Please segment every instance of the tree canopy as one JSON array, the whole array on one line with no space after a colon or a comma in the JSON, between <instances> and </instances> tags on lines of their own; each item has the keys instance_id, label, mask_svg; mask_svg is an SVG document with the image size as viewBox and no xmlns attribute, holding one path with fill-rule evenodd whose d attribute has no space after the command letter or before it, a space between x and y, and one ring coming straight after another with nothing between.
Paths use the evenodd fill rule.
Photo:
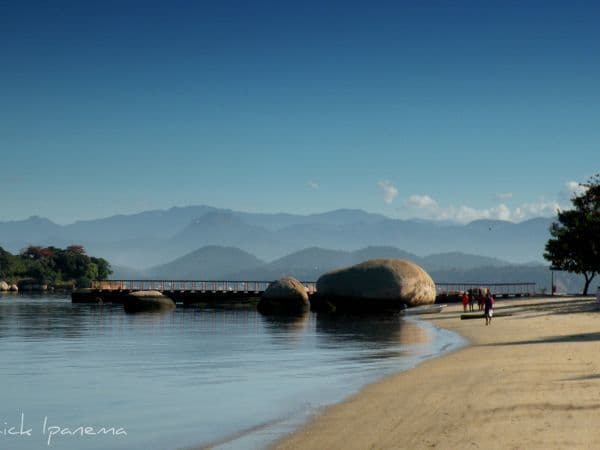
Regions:
<instances>
[{"instance_id":1,"label":"tree canopy","mask_svg":"<svg viewBox=\"0 0 600 450\"><path fill-rule=\"evenodd\" d=\"M558 212L558 221L552 224L550 230L551 237L546 245L544 256L555 268L583 275L585 279L583 295L587 295L592 279L600 272L600 174L597 174L586 183L580 183L581 191L572 197L573 208L568 210Z\"/></svg>"},{"instance_id":2,"label":"tree canopy","mask_svg":"<svg viewBox=\"0 0 600 450\"><path fill-rule=\"evenodd\" d=\"M112 272L110 265L106 260L87 255L84 248L79 245L73 245L63 249L52 247L30 246L22 250L19 255L13 255L0 247L0 280L10 280L14 282L25 279L32 279L41 284L74 283L80 287L85 287L95 280L106 279Z\"/></svg>"}]
</instances>

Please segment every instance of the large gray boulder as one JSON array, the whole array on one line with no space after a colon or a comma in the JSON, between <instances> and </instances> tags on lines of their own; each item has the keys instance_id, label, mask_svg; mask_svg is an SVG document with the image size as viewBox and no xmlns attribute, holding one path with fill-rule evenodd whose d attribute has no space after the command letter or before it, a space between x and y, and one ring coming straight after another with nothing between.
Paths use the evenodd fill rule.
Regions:
<instances>
[{"instance_id":1,"label":"large gray boulder","mask_svg":"<svg viewBox=\"0 0 600 450\"><path fill-rule=\"evenodd\" d=\"M261 313L299 313L308 310L310 306L306 287L300 282L292 277L284 277L272 283L271 283L262 295L257 307Z\"/></svg>"},{"instance_id":2,"label":"large gray boulder","mask_svg":"<svg viewBox=\"0 0 600 450\"><path fill-rule=\"evenodd\" d=\"M10 284L9 290L13 292L18 292L19 290L17 285L16 284L12 284L11 286Z\"/></svg>"},{"instance_id":3,"label":"large gray boulder","mask_svg":"<svg viewBox=\"0 0 600 450\"><path fill-rule=\"evenodd\" d=\"M131 313L151 311L168 311L176 308L175 302L170 298L162 294L161 292L149 290L150 291L137 291L129 293L123 303L125 312Z\"/></svg>"},{"instance_id":4,"label":"large gray boulder","mask_svg":"<svg viewBox=\"0 0 600 450\"><path fill-rule=\"evenodd\" d=\"M8 291L10 287L8 283L4 281L0 281L0 291Z\"/></svg>"},{"instance_id":5,"label":"large gray boulder","mask_svg":"<svg viewBox=\"0 0 600 450\"><path fill-rule=\"evenodd\" d=\"M367 261L350 267L330 272L320 277L317 282L317 294L320 301L337 310L375 311L384 310L399 310L407 306L415 306L435 303L436 289L435 284L429 275L419 266L409 261L397 259L377 259Z\"/></svg>"}]
</instances>

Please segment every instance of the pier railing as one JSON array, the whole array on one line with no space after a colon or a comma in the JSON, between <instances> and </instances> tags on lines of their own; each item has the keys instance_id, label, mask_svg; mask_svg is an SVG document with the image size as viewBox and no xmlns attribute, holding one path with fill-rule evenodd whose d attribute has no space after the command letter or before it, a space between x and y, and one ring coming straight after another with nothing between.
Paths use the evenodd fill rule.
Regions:
<instances>
[{"instance_id":1,"label":"pier railing","mask_svg":"<svg viewBox=\"0 0 600 450\"><path fill-rule=\"evenodd\" d=\"M102 290L143 290L176 291L207 292L222 293L226 292L239 293L263 293L272 281L237 281L215 280L102 280L92 282L92 288ZM488 288L496 296L521 296L534 295L536 291L536 283L530 282L504 283L436 283L437 294L451 294L483 287ZM300 281L311 295L316 292L316 281Z\"/></svg>"},{"instance_id":2,"label":"pier railing","mask_svg":"<svg viewBox=\"0 0 600 450\"><path fill-rule=\"evenodd\" d=\"M108 280L101 280L92 283L92 288L102 290L147 290L172 291L219 292L237 292L260 293L265 291L268 286L272 281L237 281L215 280ZM308 281L301 282L310 294L316 292L316 282Z\"/></svg>"},{"instance_id":3,"label":"pier railing","mask_svg":"<svg viewBox=\"0 0 600 450\"><path fill-rule=\"evenodd\" d=\"M448 294L468 291L469 289L488 288L494 296L525 296L534 295L536 292L536 283L532 282L500 283L474 283L436 283L437 294Z\"/></svg>"}]
</instances>

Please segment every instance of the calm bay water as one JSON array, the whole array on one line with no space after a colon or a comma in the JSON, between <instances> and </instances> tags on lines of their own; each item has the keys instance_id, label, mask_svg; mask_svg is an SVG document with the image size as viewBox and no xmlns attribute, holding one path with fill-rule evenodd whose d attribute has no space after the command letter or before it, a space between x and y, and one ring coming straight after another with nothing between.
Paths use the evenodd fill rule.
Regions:
<instances>
[{"instance_id":1,"label":"calm bay water","mask_svg":"<svg viewBox=\"0 0 600 450\"><path fill-rule=\"evenodd\" d=\"M32 295L0 295L0 448L23 449L49 448L63 449L164 449L195 448L215 443L220 448L261 448L297 426L325 405L340 401L364 385L390 373L410 368L422 360L463 345L461 337L424 323L404 320L395 316L365 318L324 316L311 313L295 319L266 318L253 310L220 311L186 308L163 314L126 315L120 306L72 305L68 296Z\"/></svg>"}]
</instances>

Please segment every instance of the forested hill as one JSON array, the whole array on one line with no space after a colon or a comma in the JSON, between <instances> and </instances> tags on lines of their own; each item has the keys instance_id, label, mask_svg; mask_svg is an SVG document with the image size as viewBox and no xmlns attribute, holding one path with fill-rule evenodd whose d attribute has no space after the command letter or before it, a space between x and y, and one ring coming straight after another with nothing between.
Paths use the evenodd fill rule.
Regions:
<instances>
[{"instance_id":1,"label":"forested hill","mask_svg":"<svg viewBox=\"0 0 600 450\"><path fill-rule=\"evenodd\" d=\"M30 280L38 283L51 285L69 283L81 287L89 286L93 280L106 279L112 273L110 265L105 259L87 255L85 249L78 245L71 245L64 249L52 247L29 246L18 254L13 254L0 247L0 280L16 284L25 280Z\"/></svg>"}]
</instances>

